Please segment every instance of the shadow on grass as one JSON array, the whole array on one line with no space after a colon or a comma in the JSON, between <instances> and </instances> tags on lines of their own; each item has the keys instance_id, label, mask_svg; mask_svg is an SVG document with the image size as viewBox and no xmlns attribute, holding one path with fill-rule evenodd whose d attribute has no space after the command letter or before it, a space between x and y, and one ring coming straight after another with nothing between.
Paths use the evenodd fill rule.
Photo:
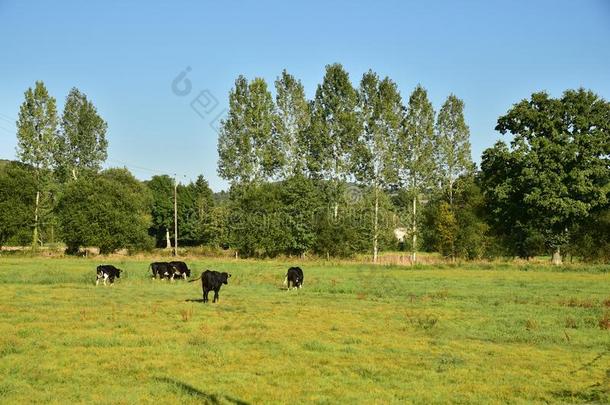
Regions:
<instances>
[{"instance_id":1,"label":"shadow on grass","mask_svg":"<svg viewBox=\"0 0 610 405\"><path fill-rule=\"evenodd\" d=\"M203 299L186 299L185 302L193 302L202 303L204 302Z\"/></svg>"},{"instance_id":2,"label":"shadow on grass","mask_svg":"<svg viewBox=\"0 0 610 405\"><path fill-rule=\"evenodd\" d=\"M233 397L226 395L209 394L182 382L165 377L155 377L153 380L170 385L180 392L197 398L205 404L218 405L226 401L227 402L238 405L249 405L249 403Z\"/></svg>"}]
</instances>

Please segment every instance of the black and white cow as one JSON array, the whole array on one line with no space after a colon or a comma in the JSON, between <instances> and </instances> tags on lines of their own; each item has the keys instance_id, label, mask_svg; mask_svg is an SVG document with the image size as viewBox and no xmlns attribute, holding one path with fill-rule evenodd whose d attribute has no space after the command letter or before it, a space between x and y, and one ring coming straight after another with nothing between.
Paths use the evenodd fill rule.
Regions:
<instances>
[{"instance_id":1,"label":"black and white cow","mask_svg":"<svg viewBox=\"0 0 610 405\"><path fill-rule=\"evenodd\" d=\"M199 278L193 280L189 280L189 282L193 282L201 279L202 283L203 297L203 302L205 303L209 301L208 294L210 291L214 291L213 302L217 302L219 298L219 290L223 284L228 284L228 279L232 275L226 272L221 272L206 270L201 275Z\"/></svg>"},{"instance_id":2,"label":"black and white cow","mask_svg":"<svg viewBox=\"0 0 610 405\"><path fill-rule=\"evenodd\" d=\"M173 280L174 275L177 271L175 267L171 264L166 262L154 262L149 265L149 267L151 270L153 279L154 278L164 279L165 278Z\"/></svg>"},{"instance_id":3,"label":"black and white cow","mask_svg":"<svg viewBox=\"0 0 610 405\"><path fill-rule=\"evenodd\" d=\"M179 261L173 261L168 263L174 267L174 272L171 278L177 277L181 277L185 280L191 276L191 271L188 267L185 262Z\"/></svg>"},{"instance_id":4,"label":"black and white cow","mask_svg":"<svg viewBox=\"0 0 610 405\"><path fill-rule=\"evenodd\" d=\"M290 267L287 272L284 283L290 291L291 283L293 288L302 288L304 279L303 270L299 267Z\"/></svg>"},{"instance_id":5,"label":"black and white cow","mask_svg":"<svg viewBox=\"0 0 610 405\"><path fill-rule=\"evenodd\" d=\"M120 278L120 274L122 270L119 269L112 265L98 265L96 271L96 284L97 286L102 279L105 286L108 279L111 285L114 283L115 278Z\"/></svg>"}]
</instances>

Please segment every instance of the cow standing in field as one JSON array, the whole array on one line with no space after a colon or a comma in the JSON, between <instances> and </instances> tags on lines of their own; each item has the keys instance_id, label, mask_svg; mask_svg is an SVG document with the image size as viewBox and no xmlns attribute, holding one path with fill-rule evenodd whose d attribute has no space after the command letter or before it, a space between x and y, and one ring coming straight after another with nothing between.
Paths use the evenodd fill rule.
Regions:
<instances>
[{"instance_id":1,"label":"cow standing in field","mask_svg":"<svg viewBox=\"0 0 610 405\"><path fill-rule=\"evenodd\" d=\"M291 283L293 288L302 288L304 279L303 270L299 267L290 267L287 272L284 283L290 291L291 287Z\"/></svg>"},{"instance_id":2,"label":"cow standing in field","mask_svg":"<svg viewBox=\"0 0 610 405\"><path fill-rule=\"evenodd\" d=\"M173 261L168 263L174 267L174 271L171 277L172 281L173 280L175 276L180 277L181 277L185 280L191 276L191 271L188 267L185 262L179 261Z\"/></svg>"},{"instance_id":3,"label":"cow standing in field","mask_svg":"<svg viewBox=\"0 0 610 405\"><path fill-rule=\"evenodd\" d=\"M198 279L189 280L189 282L193 282L201 279L202 283L203 297L203 302L205 303L209 301L208 294L210 291L214 291L213 302L217 302L219 298L219 290L223 284L228 284L228 279L232 275L226 272L221 272L206 270L201 275Z\"/></svg>"},{"instance_id":4,"label":"cow standing in field","mask_svg":"<svg viewBox=\"0 0 610 405\"><path fill-rule=\"evenodd\" d=\"M166 278L169 279L173 279L174 274L178 271L176 269L172 264L165 262L154 262L149 265L149 267L151 270L153 278L157 278L162 279Z\"/></svg>"},{"instance_id":5,"label":"cow standing in field","mask_svg":"<svg viewBox=\"0 0 610 405\"><path fill-rule=\"evenodd\" d=\"M100 280L103 280L103 283L105 286L108 279L111 285L114 283L115 278L120 278L120 274L122 270L119 269L112 265L98 265L96 271L96 285L98 285Z\"/></svg>"}]
</instances>

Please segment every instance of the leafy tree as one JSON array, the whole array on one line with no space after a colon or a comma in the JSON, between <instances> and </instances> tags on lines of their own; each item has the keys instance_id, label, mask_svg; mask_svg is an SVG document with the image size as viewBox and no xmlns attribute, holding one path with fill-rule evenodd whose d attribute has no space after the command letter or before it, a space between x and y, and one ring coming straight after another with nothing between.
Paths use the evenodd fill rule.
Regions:
<instances>
[{"instance_id":1,"label":"leafy tree","mask_svg":"<svg viewBox=\"0 0 610 405\"><path fill-rule=\"evenodd\" d=\"M0 247L8 241L13 240L20 243L25 235L29 239L31 236L30 231L31 218L35 208L35 198L37 186L32 168L16 162L11 162L0 168Z\"/></svg>"},{"instance_id":2,"label":"leafy tree","mask_svg":"<svg viewBox=\"0 0 610 405\"><path fill-rule=\"evenodd\" d=\"M98 114L95 107L85 94L80 92L77 88L72 88L67 97L61 123L61 129L55 158L57 167L58 175L64 180L69 176L76 181L80 173L88 171L94 173L100 170L101 164L106 160L108 143L106 139L107 124Z\"/></svg>"},{"instance_id":3,"label":"leafy tree","mask_svg":"<svg viewBox=\"0 0 610 405\"><path fill-rule=\"evenodd\" d=\"M573 233L573 243L572 250L585 260L592 261L606 262L610 261L610 204L605 208L594 211L585 222L578 224Z\"/></svg>"},{"instance_id":4,"label":"leafy tree","mask_svg":"<svg viewBox=\"0 0 610 405\"><path fill-rule=\"evenodd\" d=\"M521 197L527 192L527 183L521 174L525 159L523 151L510 151L507 145L502 142L497 142L493 147L485 150L482 157L480 180L485 203L486 221L490 226L495 239L500 242L497 253L528 258L544 252L544 239L534 221L535 213L522 203Z\"/></svg>"},{"instance_id":5,"label":"leafy tree","mask_svg":"<svg viewBox=\"0 0 610 405\"><path fill-rule=\"evenodd\" d=\"M500 117L496 129L502 133L511 133L513 138L509 155L515 155L522 186L513 191L513 196L534 219L536 226L543 232L547 246L553 251L553 263L561 264L561 247L567 244L571 232L579 222L587 219L593 210L608 203L610 188L610 104L589 90L566 90L561 98L555 99L543 92L532 94L530 100L523 100L512 107L505 115ZM508 179L500 182L500 187L506 182L512 182Z\"/></svg>"},{"instance_id":6,"label":"leafy tree","mask_svg":"<svg viewBox=\"0 0 610 405\"><path fill-rule=\"evenodd\" d=\"M435 229L437 234L437 249L443 256L450 257L454 257L455 245L459 228L458 222L454 213L449 204L443 201L441 202L437 212L437 216Z\"/></svg>"},{"instance_id":7,"label":"leafy tree","mask_svg":"<svg viewBox=\"0 0 610 405\"><path fill-rule=\"evenodd\" d=\"M35 249L40 242L39 237L40 218L46 214L43 210L48 208L50 197L48 193L53 159L57 146L57 119L56 102L54 98L50 96L43 82L37 80L34 89L30 88L25 92L25 99L21 106L17 123L17 155L21 162L32 166L36 185L35 200L33 215L34 221L33 225L32 248Z\"/></svg>"},{"instance_id":8,"label":"leafy tree","mask_svg":"<svg viewBox=\"0 0 610 405\"><path fill-rule=\"evenodd\" d=\"M397 177L396 155L395 146L398 139L403 117L403 110L402 101L396 85L387 77L380 81L377 75L370 70L363 75L359 91L359 109L363 123L362 130L352 156L354 160L356 177L364 186L371 189L373 193L373 221L372 238L373 262L377 262L378 252L379 224L379 196L383 189L396 181Z\"/></svg>"},{"instance_id":9,"label":"leafy tree","mask_svg":"<svg viewBox=\"0 0 610 405\"><path fill-rule=\"evenodd\" d=\"M437 139L436 146L438 164L437 166L440 173L442 183L447 188L449 197L449 204L453 206L454 185L459 176L463 175L473 170L474 165L472 161L470 143L469 139L470 135L469 129L465 122L464 115L464 102L454 95L450 95L441 108L438 114L436 126Z\"/></svg>"},{"instance_id":10,"label":"leafy tree","mask_svg":"<svg viewBox=\"0 0 610 405\"><path fill-rule=\"evenodd\" d=\"M427 190L433 183L435 170L434 151L434 118L435 114L432 105L428 99L426 90L418 85L410 96L407 112L404 122L404 127L399 138L398 160L399 172L399 181L411 192L411 222L412 252L412 262L416 261L417 240L418 230L417 226L418 220L418 208L420 194Z\"/></svg>"},{"instance_id":11,"label":"leafy tree","mask_svg":"<svg viewBox=\"0 0 610 405\"><path fill-rule=\"evenodd\" d=\"M140 249L149 247L151 241L147 234L150 223L150 196L145 186L136 179L125 169L108 169L100 174L90 177L81 177L67 185L57 207L63 239L68 247L68 252L73 253L83 246L97 246L102 254L110 253L122 248L131 248Z\"/></svg>"},{"instance_id":12,"label":"leafy tree","mask_svg":"<svg viewBox=\"0 0 610 405\"><path fill-rule=\"evenodd\" d=\"M283 156L285 163L283 177L287 178L293 175L303 173L306 165L305 159L306 155L306 138L311 118L310 106L305 97L304 86L284 69L281 75L275 82L277 111L278 119L278 135L281 143Z\"/></svg>"},{"instance_id":13,"label":"leafy tree","mask_svg":"<svg viewBox=\"0 0 610 405\"><path fill-rule=\"evenodd\" d=\"M272 178L280 173L284 164L281 144L277 131L277 118L272 96L268 90L266 82L261 78L256 78L248 84L245 77L241 76L236 80L235 87L230 93L228 117L222 122L219 136L218 149L219 155L218 172L221 177L233 183L256 182Z\"/></svg>"},{"instance_id":14,"label":"leafy tree","mask_svg":"<svg viewBox=\"0 0 610 405\"><path fill-rule=\"evenodd\" d=\"M146 184L151 193L152 199L152 206L151 213L152 219L151 226L149 230L149 234L155 237L156 245L160 247L165 243L165 248L171 249L170 229L173 229L174 217L173 195L174 181L172 178L166 175L155 175Z\"/></svg>"},{"instance_id":15,"label":"leafy tree","mask_svg":"<svg viewBox=\"0 0 610 405\"><path fill-rule=\"evenodd\" d=\"M361 125L357 111L358 95L351 83L348 74L340 64L327 65L322 84L318 86L312 108L312 118L310 134L308 141L307 166L311 177L329 179L333 186L332 190L333 194L331 199L334 206L334 216L337 217L338 207L338 202L342 187L352 168L352 151L357 141Z\"/></svg>"}]
</instances>

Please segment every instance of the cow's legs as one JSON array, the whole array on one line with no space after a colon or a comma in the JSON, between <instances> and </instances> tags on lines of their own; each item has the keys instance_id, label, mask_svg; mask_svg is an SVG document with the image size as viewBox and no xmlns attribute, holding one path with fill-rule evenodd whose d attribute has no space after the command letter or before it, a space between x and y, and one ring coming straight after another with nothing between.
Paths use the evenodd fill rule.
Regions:
<instances>
[{"instance_id":1,"label":"cow's legs","mask_svg":"<svg viewBox=\"0 0 610 405\"><path fill-rule=\"evenodd\" d=\"M203 301L204 303L208 302L208 292L209 292L208 290L204 288L203 291Z\"/></svg>"},{"instance_id":2,"label":"cow's legs","mask_svg":"<svg viewBox=\"0 0 610 405\"><path fill-rule=\"evenodd\" d=\"M96 279L96 286L99 285L99 280L100 280L98 276Z\"/></svg>"},{"instance_id":3,"label":"cow's legs","mask_svg":"<svg viewBox=\"0 0 610 405\"><path fill-rule=\"evenodd\" d=\"M217 302L219 298L219 289L215 289L214 291L214 295L213 302Z\"/></svg>"}]
</instances>

